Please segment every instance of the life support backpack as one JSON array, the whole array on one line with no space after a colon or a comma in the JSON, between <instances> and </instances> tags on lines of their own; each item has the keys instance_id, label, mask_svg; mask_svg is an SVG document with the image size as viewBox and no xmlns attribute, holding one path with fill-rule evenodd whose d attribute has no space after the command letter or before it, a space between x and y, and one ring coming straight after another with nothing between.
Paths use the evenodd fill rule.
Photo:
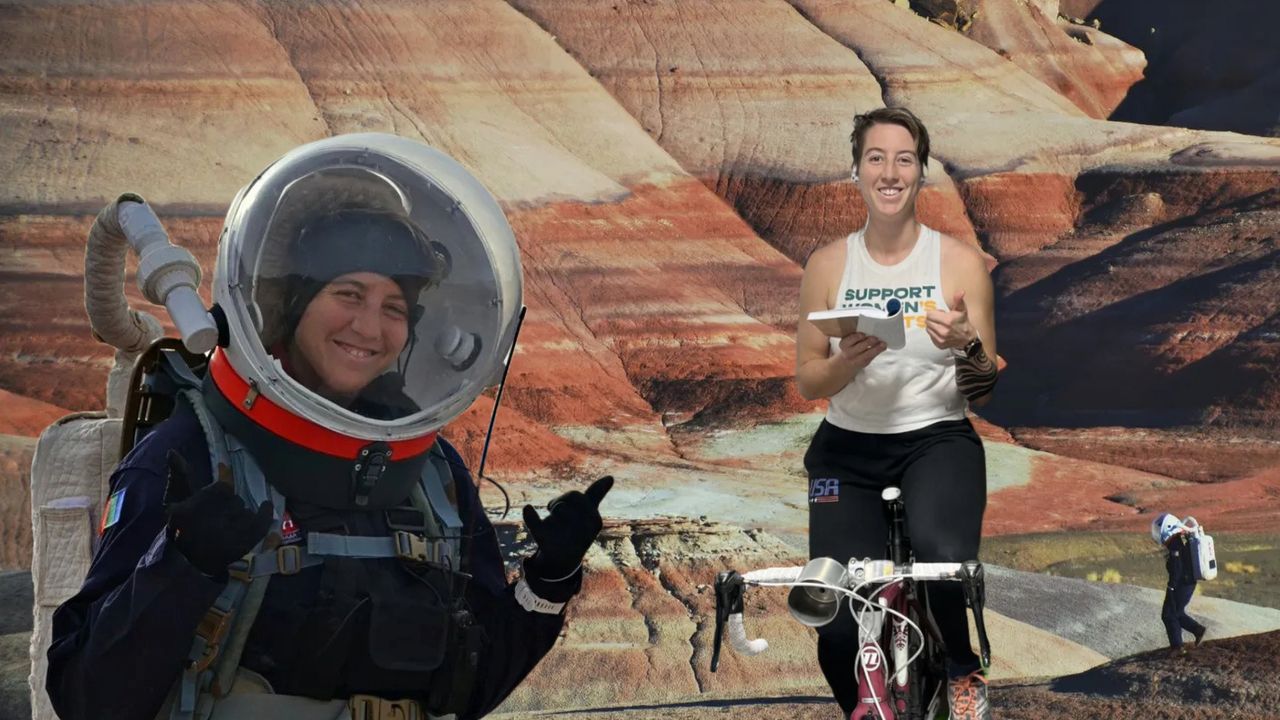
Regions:
<instances>
[{"instance_id":1,"label":"life support backpack","mask_svg":"<svg viewBox=\"0 0 1280 720\"><path fill-rule=\"evenodd\" d=\"M438 444L433 446L410 498L413 508L419 510L425 525L419 532L399 528L387 536L361 537L308 532L305 545L278 545L286 500L268 483L245 446L223 432L205 407L200 387L205 358L187 353L179 341L163 337L135 362L121 418L81 412L60 420L40 435L32 468L32 502L34 541L32 572L35 589L35 625L31 643L33 720L57 720L45 689L53 610L80 590L97 543L111 473L124 455L182 401L193 411L205 435L215 479L221 466L230 469L238 496L251 508L270 498L276 510L272 532L250 554L230 566L228 584L199 623L187 664L160 717L181 720L209 718L215 700L228 692L235 681L240 657L272 574L291 574L323 562L323 557L392 558L465 570L462 521L458 513L449 463ZM468 698L474 677L474 668L451 687L432 696L441 705L456 707Z\"/></svg>"},{"instance_id":2,"label":"life support backpack","mask_svg":"<svg viewBox=\"0 0 1280 720\"><path fill-rule=\"evenodd\" d=\"M31 567L34 593L33 628L30 643L30 673L28 679L33 720L57 720L45 687L48 666L47 653L52 641L52 616L57 607L80 591L98 541L98 529L112 471L117 463L122 420L102 412L72 414L58 420L43 431L37 443L31 470L31 501L33 540Z\"/></svg>"},{"instance_id":3,"label":"life support backpack","mask_svg":"<svg viewBox=\"0 0 1280 720\"><path fill-rule=\"evenodd\" d=\"M1216 578L1218 571L1214 541L1211 535L1206 534L1202 526L1196 525L1190 533L1188 542L1192 560L1192 564L1196 580L1201 581L1210 581Z\"/></svg>"},{"instance_id":4,"label":"life support backpack","mask_svg":"<svg viewBox=\"0 0 1280 720\"><path fill-rule=\"evenodd\" d=\"M109 478L121 458L120 448L131 375L140 364L137 354L117 349L106 386L106 412L75 412L54 422L40 434L32 461L30 482L33 540L31 567L34 593L33 628L29 649L31 670L28 679L33 720L57 720L46 690L47 654L52 638L52 616L57 607L80 591L98 542L103 508L109 494ZM147 313L138 313L140 323L153 325L156 336L160 333L159 323Z\"/></svg>"}]
</instances>

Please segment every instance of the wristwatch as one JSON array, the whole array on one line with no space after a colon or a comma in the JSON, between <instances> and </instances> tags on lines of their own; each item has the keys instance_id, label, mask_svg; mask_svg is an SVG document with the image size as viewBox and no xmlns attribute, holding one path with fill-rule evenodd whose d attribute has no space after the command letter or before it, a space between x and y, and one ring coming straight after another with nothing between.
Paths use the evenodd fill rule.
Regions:
<instances>
[{"instance_id":1,"label":"wristwatch","mask_svg":"<svg viewBox=\"0 0 1280 720\"><path fill-rule=\"evenodd\" d=\"M515 597L518 603L527 611L555 615L560 613L566 603L555 603L544 599L535 594L522 577L518 582L515 589Z\"/></svg>"},{"instance_id":2,"label":"wristwatch","mask_svg":"<svg viewBox=\"0 0 1280 720\"><path fill-rule=\"evenodd\" d=\"M974 359L982 350L982 343L980 337L976 336L961 348L957 349L953 349L953 353L958 357L969 359Z\"/></svg>"}]
</instances>

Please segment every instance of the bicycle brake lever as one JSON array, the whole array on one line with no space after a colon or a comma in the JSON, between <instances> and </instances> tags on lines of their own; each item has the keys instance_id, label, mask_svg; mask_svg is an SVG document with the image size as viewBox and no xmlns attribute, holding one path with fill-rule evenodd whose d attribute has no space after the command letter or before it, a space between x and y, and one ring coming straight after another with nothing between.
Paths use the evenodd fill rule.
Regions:
<instances>
[{"instance_id":1,"label":"bicycle brake lever","mask_svg":"<svg viewBox=\"0 0 1280 720\"><path fill-rule=\"evenodd\" d=\"M735 571L730 570L717 573L714 589L716 600L716 621L711 664L711 672L717 671L725 624L732 613L742 613L744 609L744 593L745 583L743 577Z\"/></svg>"},{"instance_id":2,"label":"bicycle brake lever","mask_svg":"<svg viewBox=\"0 0 1280 720\"><path fill-rule=\"evenodd\" d=\"M975 560L963 562L961 568L962 585L967 603L973 611L975 628L978 635L980 655L980 659L984 668L990 667L990 649L989 640L986 633L983 613L985 602L985 572L981 563Z\"/></svg>"}]
</instances>

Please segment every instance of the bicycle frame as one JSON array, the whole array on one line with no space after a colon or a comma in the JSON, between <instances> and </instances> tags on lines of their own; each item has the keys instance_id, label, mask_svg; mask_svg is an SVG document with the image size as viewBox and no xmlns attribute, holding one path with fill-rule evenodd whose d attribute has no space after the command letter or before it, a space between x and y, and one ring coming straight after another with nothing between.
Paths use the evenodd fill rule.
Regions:
<instances>
[{"instance_id":1,"label":"bicycle frame","mask_svg":"<svg viewBox=\"0 0 1280 720\"><path fill-rule=\"evenodd\" d=\"M850 559L838 584L800 579L804 568L773 568L740 574L732 570L719 573L716 579L716 629L710 670L717 671L723 634L727 627L732 647L740 654L756 655L768 648L767 640L748 640L743 621L744 596L746 585L812 587L835 592L847 601L859 626L860 646L856 670L864 705L853 712L853 720L902 720L932 717L942 699L946 680L942 665L943 640L928 608L927 594L919 591L918 581L961 581L967 606L973 610L983 667L990 666L990 650L983 617L985 579L982 565L976 560L959 563L914 563L906 531L905 510L897 488L887 488L883 494L890 530L887 545L888 561ZM913 653L911 639L913 629L919 640ZM815 625L798 615L805 624ZM876 586L863 596L863 590Z\"/></svg>"},{"instance_id":2,"label":"bicycle frame","mask_svg":"<svg viewBox=\"0 0 1280 720\"><path fill-rule=\"evenodd\" d=\"M945 686L944 668L936 667L939 655L944 643L928 606L927 593L922 593L914 581L905 580L887 587L888 602L897 612L884 636L879 639L880 647L891 648L893 673L888 688L893 701L893 710L899 717L931 719L935 714ZM896 565L908 564L914 559L906 529L905 508L899 488L893 487L882 491L889 528L886 552ZM909 628L911 612L921 621L921 647L917 654L924 656L921 663L911 663ZM859 666L865 676L863 657L860 653ZM879 720L888 720L886 714L881 711ZM916 670L923 670L918 677L912 676Z\"/></svg>"}]
</instances>

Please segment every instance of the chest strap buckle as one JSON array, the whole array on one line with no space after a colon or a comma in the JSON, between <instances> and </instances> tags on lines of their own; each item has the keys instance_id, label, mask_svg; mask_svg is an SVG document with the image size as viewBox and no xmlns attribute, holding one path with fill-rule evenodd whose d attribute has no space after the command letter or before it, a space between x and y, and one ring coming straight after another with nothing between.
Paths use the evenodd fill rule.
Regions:
<instances>
[{"instance_id":1,"label":"chest strap buckle","mask_svg":"<svg viewBox=\"0 0 1280 720\"><path fill-rule=\"evenodd\" d=\"M426 564L441 565L442 544L439 540L429 541L421 535L405 531L396 531L393 535L396 557L402 561L413 564Z\"/></svg>"},{"instance_id":2,"label":"chest strap buckle","mask_svg":"<svg viewBox=\"0 0 1280 720\"><path fill-rule=\"evenodd\" d=\"M390 700L370 695L353 695L349 701L350 716L352 720L427 720L427 717L417 702L410 699Z\"/></svg>"},{"instance_id":3,"label":"chest strap buckle","mask_svg":"<svg viewBox=\"0 0 1280 720\"><path fill-rule=\"evenodd\" d=\"M304 566L302 555L302 549L299 545L290 544L281 546L276 549L276 557L278 565L278 573L288 575L298 574Z\"/></svg>"},{"instance_id":4,"label":"chest strap buckle","mask_svg":"<svg viewBox=\"0 0 1280 720\"><path fill-rule=\"evenodd\" d=\"M217 657L221 645L228 633L234 616L233 612L215 607L210 607L202 617L197 626L196 635L202 646L202 652L200 657L193 660L190 666L197 672L202 672L208 668Z\"/></svg>"}]
</instances>

